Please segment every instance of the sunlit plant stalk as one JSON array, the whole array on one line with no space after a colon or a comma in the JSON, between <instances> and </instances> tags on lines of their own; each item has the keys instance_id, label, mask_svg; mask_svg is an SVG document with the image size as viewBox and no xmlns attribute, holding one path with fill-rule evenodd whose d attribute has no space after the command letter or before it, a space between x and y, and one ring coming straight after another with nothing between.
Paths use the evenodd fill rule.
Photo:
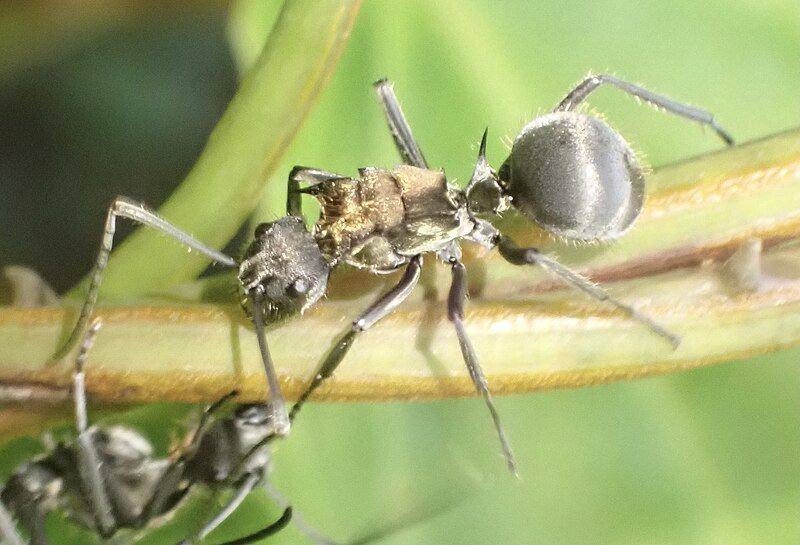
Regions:
<instances>
[{"instance_id":1,"label":"sunlit plant stalk","mask_svg":"<svg viewBox=\"0 0 800 545\"><path fill-rule=\"evenodd\" d=\"M210 136L205 148L187 177L158 211L176 225L212 246L225 246L257 205L267 187L267 182L327 83L347 42L360 5L360 0L286 0L259 58L242 82L238 91ZM208 260L164 244L163 237L148 229L139 229L113 252L101 289L101 299L131 300L150 291L194 279L208 264ZM85 282L70 292L70 296L81 297L86 286Z\"/></svg>"},{"instance_id":2,"label":"sunlit plant stalk","mask_svg":"<svg viewBox=\"0 0 800 545\"><path fill-rule=\"evenodd\" d=\"M772 278L748 290L733 289L721 266L695 267L702 262L726 258L748 240L758 239L766 248L798 236L800 229L800 132L795 131L662 168L648 178L648 202L635 228L614 244L568 248L513 214L503 220L501 226L523 244L534 244L607 285L611 291L679 333L685 340L677 352L622 315L568 291L549 292L559 286L535 269L512 267L494 255L482 260L473 254L472 300L467 321L496 394L575 386L665 373L772 350L800 342L800 293L794 280ZM122 299L137 304L100 310L106 325L90 359L89 389L94 399L110 401L212 400L236 386L245 400L263 398L260 363L250 325L234 301L235 281L229 276L193 282L207 263L152 232L140 230L114 252L100 300L107 304ZM267 43L187 179L162 208L161 213L201 239L219 247L228 241L258 202L268 178L326 82L345 43L359 2L286 1ZM319 399L378 400L472 395L473 391L459 358L457 344L444 318L443 304L415 298L364 336L333 380L319 391ZM72 311L53 309L4 309L0 311L0 376L6 396L52 398L64 396L68 370L48 363L72 318ZM295 396L326 350L381 282L361 273L346 270L332 278L329 300L304 316L272 328L270 340L288 398ZM795 260L799 250L782 248L767 260ZM304 48L295 47L302 35ZM69 295L80 296L80 286Z\"/></svg>"},{"instance_id":3,"label":"sunlit plant stalk","mask_svg":"<svg viewBox=\"0 0 800 545\"><path fill-rule=\"evenodd\" d=\"M616 245L589 248L586 258L578 248L570 249L572 262L606 280L606 288L683 336L683 344L676 350L618 312L570 291L551 292L554 286L539 270L507 266L493 254L483 261L488 276L477 280L466 320L494 392L498 394L567 387L663 374L779 349L800 343L800 283L795 279L800 257L798 245L778 244L800 234L800 131L794 131L668 167L653 174L646 208L636 228ZM222 276L145 298L140 305L101 309L106 325L91 355L88 382L93 399L110 401L211 400L236 386L247 400L264 396L261 366L251 326L233 299L234 278ZM458 355L458 344L446 321L442 302L426 302L417 296L361 338L331 382L320 389L318 399L375 400L448 397L474 394ZM274 327L268 336L288 398L295 397L330 345L369 298L370 284L352 281L369 275L347 272L332 279L331 298L303 316ZM63 309L4 309L0 313L0 381L7 385L39 385L45 393L66 386L65 370L46 364L66 321ZM721 263L687 267L703 259L726 257L748 240L757 240L764 246L776 246L751 266L765 270L755 284L741 287ZM513 222L509 229L531 241L537 240L534 228ZM214 303L202 302L213 291L221 294ZM541 239L544 248L551 252L558 243Z\"/></svg>"}]
</instances>

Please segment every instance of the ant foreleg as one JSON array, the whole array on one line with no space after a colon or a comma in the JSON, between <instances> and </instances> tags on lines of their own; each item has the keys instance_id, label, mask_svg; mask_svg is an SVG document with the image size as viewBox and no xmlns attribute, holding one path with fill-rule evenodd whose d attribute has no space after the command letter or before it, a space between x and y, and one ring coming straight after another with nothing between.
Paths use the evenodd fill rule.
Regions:
<instances>
[{"instance_id":1,"label":"ant foreleg","mask_svg":"<svg viewBox=\"0 0 800 545\"><path fill-rule=\"evenodd\" d=\"M94 268L91 274L91 279L87 295L78 320L67 341L55 355L55 359L62 359L85 334L85 330L95 307L104 271L106 267L113 244L113 239L116 229L116 217L123 217L157 230L169 236L184 245L199 252L214 261L229 267L237 266L236 260L206 245L177 228L142 203L123 197L117 197L109 208L106 219L103 237Z\"/></svg>"},{"instance_id":2,"label":"ant foreleg","mask_svg":"<svg viewBox=\"0 0 800 545\"><path fill-rule=\"evenodd\" d=\"M95 320L87 331L79 352L76 358L75 371L73 377L74 400L77 432L77 451L78 473L82 483L89 495L89 504L94 516L100 534L109 535L114 531L116 525L102 472L103 464L95 446L93 433L88 429L88 422L86 402L84 366L89 351L102 324L101 320Z\"/></svg>"},{"instance_id":3,"label":"ant foreleg","mask_svg":"<svg viewBox=\"0 0 800 545\"><path fill-rule=\"evenodd\" d=\"M327 356L317 373L298 399L290 411L289 418L293 420L308 398L321 384L324 380L331 376L348 352L357 334L365 331L381 319L396 309L408 296L412 292L418 281L422 265L422 257L418 255L412 258L399 282L389 291L383 295L364 312L353 324L350 329L336 344L333 349Z\"/></svg>"},{"instance_id":4,"label":"ant foreleg","mask_svg":"<svg viewBox=\"0 0 800 545\"><path fill-rule=\"evenodd\" d=\"M209 521L205 524L197 534L196 539L202 541L237 509L262 477L256 473L250 473L245 476L240 483L234 495L227 504L223 506L217 514ZM187 539L180 542L179 545L190 545L192 540Z\"/></svg>"},{"instance_id":5,"label":"ant foreleg","mask_svg":"<svg viewBox=\"0 0 800 545\"><path fill-rule=\"evenodd\" d=\"M344 176L318 169L301 166L298 165L293 167L288 177L287 200L286 211L288 215L302 217L302 208L301 197L303 192L300 187L300 182L304 182L316 184L333 179L347 178Z\"/></svg>"},{"instance_id":6,"label":"ant foreleg","mask_svg":"<svg viewBox=\"0 0 800 545\"><path fill-rule=\"evenodd\" d=\"M294 520L293 511L291 506L286 506L280 518L268 526L250 535L220 544L221 545L249 545L260 541L279 532L288 525L290 521Z\"/></svg>"},{"instance_id":7,"label":"ant foreleg","mask_svg":"<svg viewBox=\"0 0 800 545\"><path fill-rule=\"evenodd\" d=\"M0 543L8 545L26 545L17 529L12 516L1 500L0 503Z\"/></svg>"}]
</instances>

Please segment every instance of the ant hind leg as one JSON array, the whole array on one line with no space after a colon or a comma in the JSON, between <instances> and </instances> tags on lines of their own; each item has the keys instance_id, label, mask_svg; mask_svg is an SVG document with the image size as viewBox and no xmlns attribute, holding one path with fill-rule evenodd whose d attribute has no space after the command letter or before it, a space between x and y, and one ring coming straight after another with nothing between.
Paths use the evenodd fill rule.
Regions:
<instances>
[{"instance_id":1,"label":"ant hind leg","mask_svg":"<svg viewBox=\"0 0 800 545\"><path fill-rule=\"evenodd\" d=\"M630 317L645 325L655 334L663 338L676 350L680 344L681 340L679 336L673 333L646 315L641 313L631 306L612 297L604 290L576 272L545 256L535 248L519 248L515 243L505 236L500 236L497 245L500 254L505 260L514 265L538 265L568 284L582 291L591 297L599 301L606 301L621 310Z\"/></svg>"},{"instance_id":2,"label":"ant hind leg","mask_svg":"<svg viewBox=\"0 0 800 545\"><path fill-rule=\"evenodd\" d=\"M679 102L641 87L607 74L590 75L576 86L556 107L554 111L568 111L574 109L585 100L591 93L604 84L610 85L624 92L636 97L673 114L711 127L726 144L731 145L735 142L730 133L716 123L713 115L709 112Z\"/></svg>"},{"instance_id":3,"label":"ant hind leg","mask_svg":"<svg viewBox=\"0 0 800 545\"><path fill-rule=\"evenodd\" d=\"M410 126L405 117L394 91L392 83L386 79L382 79L375 82L373 86L383 107L386 119L399 153L405 163L421 168L428 168L427 163L418 145L413 136Z\"/></svg>"},{"instance_id":4,"label":"ant hind leg","mask_svg":"<svg viewBox=\"0 0 800 545\"><path fill-rule=\"evenodd\" d=\"M456 331L463 358L475 388L483 398L491 416L502 447L509 471L517 477L518 473L516 462L499 415L497 411L484 374L463 322L464 314L464 306L467 296L467 280L465 267L458 259L452 259L452 280L448 300L448 317Z\"/></svg>"}]
</instances>

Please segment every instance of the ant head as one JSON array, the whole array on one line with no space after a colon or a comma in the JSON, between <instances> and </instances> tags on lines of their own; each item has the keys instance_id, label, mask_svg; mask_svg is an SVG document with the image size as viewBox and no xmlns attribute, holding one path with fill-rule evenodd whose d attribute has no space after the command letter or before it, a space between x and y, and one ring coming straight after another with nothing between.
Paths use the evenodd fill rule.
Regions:
<instances>
[{"instance_id":1,"label":"ant head","mask_svg":"<svg viewBox=\"0 0 800 545\"><path fill-rule=\"evenodd\" d=\"M256 289L261 291L264 304L265 321L273 322L304 311L316 302L326 291L329 268L313 236L306 228L302 218L294 216L286 216L276 221L260 224L255 230L255 238L246 251L239 270L239 282L246 295ZM249 297L244 297L245 309L251 313Z\"/></svg>"},{"instance_id":2,"label":"ant head","mask_svg":"<svg viewBox=\"0 0 800 545\"><path fill-rule=\"evenodd\" d=\"M497 172L490 166L486 158L487 129L483 134L478 157L472 177L466 189L468 208L474 214L498 214L509 208L510 199L499 184Z\"/></svg>"},{"instance_id":3,"label":"ant head","mask_svg":"<svg viewBox=\"0 0 800 545\"><path fill-rule=\"evenodd\" d=\"M272 427L272 409L270 404L245 404L238 405L234 411L234 419L239 427L249 426L256 427L263 426Z\"/></svg>"},{"instance_id":4,"label":"ant head","mask_svg":"<svg viewBox=\"0 0 800 545\"><path fill-rule=\"evenodd\" d=\"M511 197L513 206L528 218L552 234L570 239L587 241L615 239L630 227L642 209L644 197L644 182L643 169L629 144L605 122L596 117L573 111L558 111L536 118L525 126L516 138L510 155L501 171L503 177L501 183Z\"/></svg>"},{"instance_id":5,"label":"ant head","mask_svg":"<svg viewBox=\"0 0 800 545\"><path fill-rule=\"evenodd\" d=\"M260 443L274 432L272 413L272 406L268 404L244 404L237 407L232 416L232 428L227 428L235 435L236 447L239 453L241 459ZM270 462L270 449L266 445L257 452L253 453L243 469L247 471L255 471L261 468L267 468ZM229 433L224 435L229 441L232 434Z\"/></svg>"}]
</instances>

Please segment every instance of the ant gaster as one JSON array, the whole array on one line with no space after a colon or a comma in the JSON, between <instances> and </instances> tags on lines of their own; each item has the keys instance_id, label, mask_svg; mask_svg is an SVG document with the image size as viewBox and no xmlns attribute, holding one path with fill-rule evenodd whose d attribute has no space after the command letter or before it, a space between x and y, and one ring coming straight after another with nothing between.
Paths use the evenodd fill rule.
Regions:
<instances>
[{"instance_id":1,"label":"ant gaster","mask_svg":"<svg viewBox=\"0 0 800 545\"><path fill-rule=\"evenodd\" d=\"M486 160L486 132L472 177L464 191L450 185L442 171L429 169L388 80L379 80L375 85L397 148L405 164L392 169L363 168L357 179L312 168L294 167L288 179L287 217L257 226L254 239L241 262L207 247L173 226L140 203L118 197L109 211L105 234L85 305L70 341L76 343L88 323L111 246L116 216L122 216L158 229L221 264L238 268L244 301L254 323L269 385L276 434L284 435L306 399L338 366L359 334L396 309L415 287L420 276L423 254L432 253L451 268L452 280L446 306L471 378L490 411L509 469L516 474L516 465L479 362L463 322L468 282L459 244L463 240L498 249L502 257L514 265L538 265L592 297L609 302L676 347L680 338L633 308L610 297L604 290L533 248L520 248L485 219L513 207L548 231L563 238L582 241L615 239L627 230L640 213L644 197L644 171L628 143L604 121L576 110L591 92L606 83L669 112L711 127L730 145L733 139L706 112L677 102L611 76L599 75L586 78L549 114L536 118L522 129L498 174ZM325 358L319 370L288 414L264 337L264 323L306 310L325 293L329 272L342 262L378 274L405 268L399 282L363 312ZM302 218L301 195L312 195L321 203L321 216L310 233Z\"/></svg>"}]
</instances>

